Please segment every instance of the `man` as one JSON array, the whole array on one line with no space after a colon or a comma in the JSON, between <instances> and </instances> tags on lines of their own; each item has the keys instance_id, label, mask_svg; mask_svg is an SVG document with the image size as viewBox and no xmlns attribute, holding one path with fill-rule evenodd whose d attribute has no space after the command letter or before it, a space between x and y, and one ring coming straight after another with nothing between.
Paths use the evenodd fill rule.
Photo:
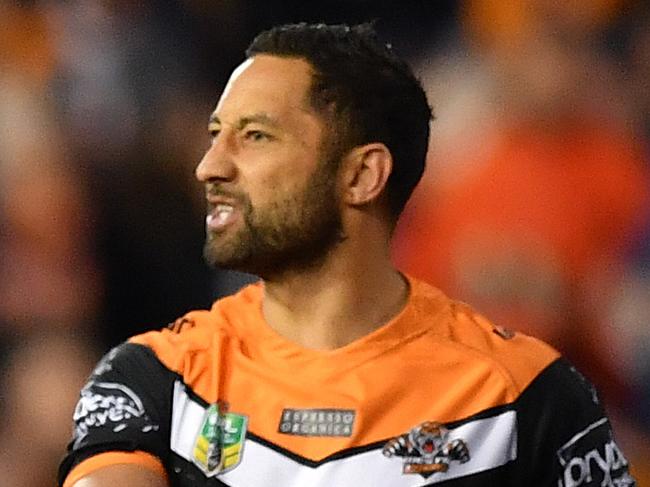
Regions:
<instances>
[{"instance_id":1,"label":"man","mask_svg":"<svg viewBox=\"0 0 650 487\"><path fill-rule=\"evenodd\" d=\"M520 485L634 485L592 388L551 348L531 338L496 327L464 305L450 300L437 290L397 272L389 260L389 243L396 219L423 171L431 113L422 89L406 65L376 40L372 28L299 24L272 29L254 39L245 62L235 70L209 122L212 143L195 173L206 189L207 208L205 257L210 264L257 274L263 281L215 303L211 310L190 313L165 330L137 336L109 353L92 374L75 412L76 430L59 477L65 487L145 486L323 486Z\"/></svg>"}]
</instances>

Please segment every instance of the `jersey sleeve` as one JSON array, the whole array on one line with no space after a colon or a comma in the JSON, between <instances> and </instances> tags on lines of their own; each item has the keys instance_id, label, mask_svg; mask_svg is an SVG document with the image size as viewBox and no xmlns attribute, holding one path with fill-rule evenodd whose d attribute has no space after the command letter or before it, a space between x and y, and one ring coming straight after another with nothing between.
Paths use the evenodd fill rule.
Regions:
<instances>
[{"instance_id":1,"label":"jersey sleeve","mask_svg":"<svg viewBox=\"0 0 650 487\"><path fill-rule=\"evenodd\" d=\"M102 459L110 464L128 453L134 453L133 458L157 458L163 466L167 461L169 437L173 375L156 357L151 349L143 345L131 343L124 343L109 352L98 364L81 392L73 415L74 425L73 437L59 471L59 485L63 485L66 478L81 463L90 464L89 459ZM110 452L119 452L123 455L106 455Z\"/></svg>"},{"instance_id":2,"label":"jersey sleeve","mask_svg":"<svg viewBox=\"0 0 650 487\"><path fill-rule=\"evenodd\" d=\"M611 425L600 403L594 387L565 359L560 358L547 367L532 383L517 402L518 430L518 479L528 479L527 485L562 487L621 486L632 487L636 485L628 470L628 463L614 438Z\"/></svg>"}]
</instances>

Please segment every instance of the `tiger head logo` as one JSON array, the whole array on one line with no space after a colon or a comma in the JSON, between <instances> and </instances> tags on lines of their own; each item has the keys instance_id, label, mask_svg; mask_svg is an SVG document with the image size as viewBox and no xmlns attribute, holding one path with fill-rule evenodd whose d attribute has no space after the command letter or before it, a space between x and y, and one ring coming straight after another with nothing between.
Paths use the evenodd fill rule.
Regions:
<instances>
[{"instance_id":1,"label":"tiger head logo","mask_svg":"<svg viewBox=\"0 0 650 487\"><path fill-rule=\"evenodd\" d=\"M469 450L465 442L461 439L456 439L449 441L449 431L441 422L427 421L413 428L409 432L392 439L385 444L382 452L386 457L398 456L404 458L403 474L419 474L426 478L438 472L444 473L448 470L450 461L457 461L465 464L470 458Z\"/></svg>"}]
</instances>

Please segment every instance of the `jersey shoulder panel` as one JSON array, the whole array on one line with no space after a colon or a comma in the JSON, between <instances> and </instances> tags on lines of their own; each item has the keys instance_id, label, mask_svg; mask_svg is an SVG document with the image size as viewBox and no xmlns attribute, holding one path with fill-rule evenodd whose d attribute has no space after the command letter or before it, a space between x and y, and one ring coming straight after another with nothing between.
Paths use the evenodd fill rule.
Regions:
<instances>
[{"instance_id":1,"label":"jersey shoulder panel","mask_svg":"<svg viewBox=\"0 0 650 487\"><path fill-rule=\"evenodd\" d=\"M465 353L477 360L490 362L493 367L500 371L504 378L514 389L514 393L518 395L550 364L560 356L559 352L549 345L533 337L498 326L466 304L446 297L439 291L425 283L412 279L412 285L416 293L425 299L419 298L423 302L434 299L439 303L441 294L447 302L447 306L441 308L439 304L435 308L443 310L443 316L435 321L444 321L447 326L438 327L438 333L444 334L450 345L464 349ZM421 312L426 312L427 306L420 304Z\"/></svg>"},{"instance_id":2,"label":"jersey shoulder panel","mask_svg":"<svg viewBox=\"0 0 650 487\"><path fill-rule=\"evenodd\" d=\"M131 337L128 342L145 346L151 349L158 359L169 369L180 374L184 370L186 357L191 354L206 350L213 335L225 334L225 327L221 326L218 319L209 311L202 310L190 312L173 322L166 328L159 330L151 331Z\"/></svg>"},{"instance_id":3,"label":"jersey shoulder panel","mask_svg":"<svg viewBox=\"0 0 650 487\"><path fill-rule=\"evenodd\" d=\"M216 401L219 394L220 374L215 372L215 364L220 365L222 376L227 376L228 363L224 357L228 356L230 351L241 348L241 338L251 327L247 325L255 316L255 311L259 309L261 294L260 286L255 284L247 287L236 294L216 301L210 310L191 311L162 330L152 331L130 338L128 342L145 346L152 350L159 361L171 371L181 376L185 384L189 386L206 401L211 402Z\"/></svg>"},{"instance_id":4,"label":"jersey shoulder panel","mask_svg":"<svg viewBox=\"0 0 650 487\"><path fill-rule=\"evenodd\" d=\"M260 309L261 297L261 285L253 284L244 288L234 295L221 298L214 303L210 310L193 310L180 317L163 329L147 332L130 338L128 342L141 344L147 346L153 350L161 361L174 371L179 371L182 365L178 361L187 353L198 352L206 349L213 336L235 337L240 336L246 332L245 322L250 319L254 319L255 312Z\"/></svg>"},{"instance_id":5,"label":"jersey shoulder panel","mask_svg":"<svg viewBox=\"0 0 650 487\"><path fill-rule=\"evenodd\" d=\"M453 338L464 345L482 354L494 362L508 377L517 390L521 392L548 366L560 356L559 352L549 345L533 337L498 326L465 304L458 302L453 302L451 308L454 319L454 325L452 331Z\"/></svg>"}]
</instances>

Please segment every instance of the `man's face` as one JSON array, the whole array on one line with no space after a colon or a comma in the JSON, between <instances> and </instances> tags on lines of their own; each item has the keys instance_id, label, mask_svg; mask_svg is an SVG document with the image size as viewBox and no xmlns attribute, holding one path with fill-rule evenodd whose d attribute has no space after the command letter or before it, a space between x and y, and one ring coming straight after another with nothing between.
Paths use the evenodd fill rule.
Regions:
<instances>
[{"instance_id":1,"label":"man's face","mask_svg":"<svg viewBox=\"0 0 650 487\"><path fill-rule=\"evenodd\" d=\"M325 149L326 123L308 104L312 70L306 60L258 55L241 64L232 75L210 121L211 145L196 170L197 178L205 184L208 209L204 254L209 264L248 272L268 277L283 271L301 269L318 263L340 239L341 225L337 192L336 170L339 162Z\"/></svg>"}]
</instances>

